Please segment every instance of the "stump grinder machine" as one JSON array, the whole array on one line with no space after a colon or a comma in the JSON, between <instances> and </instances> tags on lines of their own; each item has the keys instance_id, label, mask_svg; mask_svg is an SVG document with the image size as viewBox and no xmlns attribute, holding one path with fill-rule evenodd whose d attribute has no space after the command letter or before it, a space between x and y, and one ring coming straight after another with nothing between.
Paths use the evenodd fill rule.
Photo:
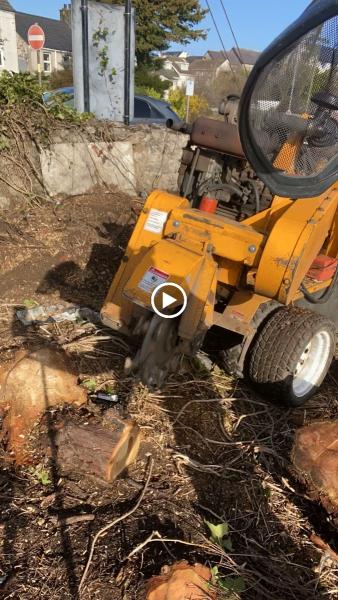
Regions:
<instances>
[{"instance_id":1,"label":"stump grinder machine","mask_svg":"<svg viewBox=\"0 0 338 600\"><path fill-rule=\"evenodd\" d=\"M249 77L240 101L238 124L201 119L192 126L190 145L184 156L180 175L181 196L154 190L147 199L102 309L102 321L108 326L134 336L139 340L139 350L129 366L149 388L160 388L170 373L176 370L183 354L195 355L210 334L215 331L225 370L237 376L248 378L261 392L294 406L302 405L319 387L327 373L335 353L338 316L338 0L315 0L300 17L262 53ZM210 161L210 152L214 152L216 160Z\"/></svg>"}]
</instances>

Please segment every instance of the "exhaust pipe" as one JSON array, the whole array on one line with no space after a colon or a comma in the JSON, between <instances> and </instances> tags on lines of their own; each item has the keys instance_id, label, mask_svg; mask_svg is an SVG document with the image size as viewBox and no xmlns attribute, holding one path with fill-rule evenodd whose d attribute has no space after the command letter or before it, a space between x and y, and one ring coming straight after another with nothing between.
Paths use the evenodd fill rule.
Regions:
<instances>
[{"instance_id":1,"label":"exhaust pipe","mask_svg":"<svg viewBox=\"0 0 338 600\"><path fill-rule=\"evenodd\" d=\"M124 122L127 127L130 123L130 78L131 70L130 66L131 54L131 8L132 10L131 0L125 0L125 67L124 90Z\"/></svg>"}]
</instances>

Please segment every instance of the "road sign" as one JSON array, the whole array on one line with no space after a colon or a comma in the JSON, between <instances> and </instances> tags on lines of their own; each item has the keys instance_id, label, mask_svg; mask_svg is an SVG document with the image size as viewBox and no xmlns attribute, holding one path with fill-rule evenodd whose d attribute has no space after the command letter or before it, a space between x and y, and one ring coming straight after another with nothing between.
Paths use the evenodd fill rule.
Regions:
<instances>
[{"instance_id":1,"label":"road sign","mask_svg":"<svg viewBox=\"0 0 338 600\"><path fill-rule=\"evenodd\" d=\"M43 29L36 23L29 28L28 33L28 42L31 48L35 50L42 50L45 44L45 34Z\"/></svg>"},{"instance_id":2,"label":"road sign","mask_svg":"<svg viewBox=\"0 0 338 600\"><path fill-rule=\"evenodd\" d=\"M186 83L186 96L193 96L194 94L194 80L187 80Z\"/></svg>"},{"instance_id":3,"label":"road sign","mask_svg":"<svg viewBox=\"0 0 338 600\"><path fill-rule=\"evenodd\" d=\"M187 96L186 103L186 122L190 121L189 120L190 99L190 97L194 96L194 81L193 79L189 79L187 80L186 81L186 98Z\"/></svg>"}]
</instances>

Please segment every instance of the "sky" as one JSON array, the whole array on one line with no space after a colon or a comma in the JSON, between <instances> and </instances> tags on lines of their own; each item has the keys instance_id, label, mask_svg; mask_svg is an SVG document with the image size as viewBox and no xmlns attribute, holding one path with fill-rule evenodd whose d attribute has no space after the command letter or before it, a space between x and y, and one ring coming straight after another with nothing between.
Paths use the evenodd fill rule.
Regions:
<instances>
[{"instance_id":1,"label":"sky","mask_svg":"<svg viewBox=\"0 0 338 600\"><path fill-rule=\"evenodd\" d=\"M302 13L311 0L223 0L239 43L242 48L248 48L256 50L262 50L289 24ZM65 3L61 0L10 0L15 10L53 18L59 18L59 8ZM184 49L191 54L203 55L208 49L219 51L222 47L209 14L203 24L204 29L208 29L208 39L187 45ZM231 48L234 44L222 10L220 0L209 0L211 8L214 12L226 49ZM201 4L206 7L205 0L201 0ZM179 47L173 46L173 50Z\"/></svg>"}]
</instances>

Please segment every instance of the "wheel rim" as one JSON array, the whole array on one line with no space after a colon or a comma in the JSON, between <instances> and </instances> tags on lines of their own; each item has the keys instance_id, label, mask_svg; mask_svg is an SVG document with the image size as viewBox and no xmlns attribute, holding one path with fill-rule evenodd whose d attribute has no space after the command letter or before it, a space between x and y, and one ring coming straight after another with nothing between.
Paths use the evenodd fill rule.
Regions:
<instances>
[{"instance_id":1,"label":"wheel rim","mask_svg":"<svg viewBox=\"0 0 338 600\"><path fill-rule=\"evenodd\" d=\"M320 384L325 374L328 362L331 352L331 335L326 331L318 331L313 337L304 349L294 372L293 387L293 391L296 396L300 398L306 395Z\"/></svg>"}]
</instances>

